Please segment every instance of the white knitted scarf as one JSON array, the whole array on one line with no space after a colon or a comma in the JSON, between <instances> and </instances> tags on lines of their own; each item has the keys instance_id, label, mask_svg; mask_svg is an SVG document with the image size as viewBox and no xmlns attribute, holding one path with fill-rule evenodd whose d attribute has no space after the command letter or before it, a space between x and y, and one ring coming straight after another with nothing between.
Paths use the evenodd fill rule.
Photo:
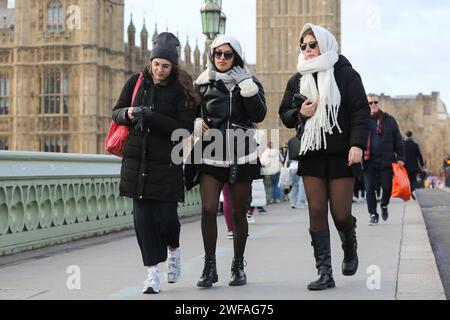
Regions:
<instances>
[{"instance_id":1,"label":"white knitted scarf","mask_svg":"<svg viewBox=\"0 0 450 320\"><path fill-rule=\"evenodd\" d=\"M301 33L302 35L308 28L312 29L317 40L321 51L321 55L310 60L305 60L303 54L300 54L297 68L302 77L300 83L300 93L308 98L312 100L318 99L318 106L315 115L307 121L301 141L300 155L304 155L309 151L327 149L326 133L333 134L333 129L336 127L341 134L342 132L337 120L339 109L341 102L341 95L334 76L334 66L339 59L338 52L338 45L334 36L327 30L319 26L306 24ZM313 74L318 72L317 79L317 87Z\"/></svg>"}]
</instances>

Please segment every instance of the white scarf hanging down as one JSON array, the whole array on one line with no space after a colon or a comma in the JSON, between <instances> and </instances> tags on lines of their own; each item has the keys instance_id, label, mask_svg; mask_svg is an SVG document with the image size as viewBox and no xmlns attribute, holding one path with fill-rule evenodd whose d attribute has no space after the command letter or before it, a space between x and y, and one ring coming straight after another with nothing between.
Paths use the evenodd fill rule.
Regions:
<instances>
[{"instance_id":1,"label":"white scarf hanging down","mask_svg":"<svg viewBox=\"0 0 450 320\"><path fill-rule=\"evenodd\" d=\"M300 93L308 98L312 100L318 99L318 106L315 115L306 122L305 128L302 136L301 143L300 155L304 155L309 151L327 149L326 133L332 134L335 127L341 134L342 132L337 119L341 100L341 95L334 76L334 66L339 59L337 42L334 36L327 30L321 27L310 24L306 24L301 33L302 35L308 28L312 29L320 47L321 55L310 60L305 60L303 53L300 54L297 68L302 77L300 83ZM318 73L317 80L317 87L313 75L314 73Z\"/></svg>"}]
</instances>

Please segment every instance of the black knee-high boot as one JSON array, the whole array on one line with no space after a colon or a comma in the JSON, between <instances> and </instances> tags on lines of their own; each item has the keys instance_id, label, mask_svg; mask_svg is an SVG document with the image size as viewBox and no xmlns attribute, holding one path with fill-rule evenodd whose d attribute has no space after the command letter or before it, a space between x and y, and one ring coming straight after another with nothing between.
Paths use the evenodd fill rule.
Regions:
<instances>
[{"instance_id":1,"label":"black knee-high boot","mask_svg":"<svg viewBox=\"0 0 450 320\"><path fill-rule=\"evenodd\" d=\"M323 290L335 287L335 284L332 273L331 259L330 236L329 230L316 232L310 230L310 233L312 241L312 245L314 249L314 255L316 262L316 267L318 270L318 275L320 276L318 280L310 283L307 288L310 290Z\"/></svg>"},{"instance_id":2,"label":"black knee-high boot","mask_svg":"<svg viewBox=\"0 0 450 320\"><path fill-rule=\"evenodd\" d=\"M353 216L353 224L352 228L346 231L342 231L338 230L339 235L342 242L342 247L344 251L344 259L342 263L342 271L343 275L347 276L351 276L355 274L358 268L359 261L358 260L357 250L356 227L356 223L357 219Z\"/></svg>"},{"instance_id":3,"label":"black knee-high boot","mask_svg":"<svg viewBox=\"0 0 450 320\"><path fill-rule=\"evenodd\" d=\"M210 288L213 284L218 282L218 277L216 265L216 260L215 256L206 256L205 259L204 267L202 275L197 284L198 287L206 288Z\"/></svg>"}]
</instances>

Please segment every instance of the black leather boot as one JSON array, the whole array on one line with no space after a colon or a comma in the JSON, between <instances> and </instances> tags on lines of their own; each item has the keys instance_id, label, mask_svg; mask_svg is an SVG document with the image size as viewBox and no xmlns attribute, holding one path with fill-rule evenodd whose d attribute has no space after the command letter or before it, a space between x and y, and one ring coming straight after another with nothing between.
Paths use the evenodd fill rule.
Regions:
<instances>
[{"instance_id":1,"label":"black leather boot","mask_svg":"<svg viewBox=\"0 0 450 320\"><path fill-rule=\"evenodd\" d=\"M357 250L356 227L356 218L353 217L353 222L354 220L353 226L350 230L346 231L338 231L340 238L342 242L342 247L344 251L344 259L342 263L342 271L343 275L347 276L351 276L355 274L358 268L359 260L358 262Z\"/></svg>"},{"instance_id":2,"label":"black leather boot","mask_svg":"<svg viewBox=\"0 0 450 320\"><path fill-rule=\"evenodd\" d=\"M320 276L318 280L310 283L307 288L310 290L323 290L335 287L335 284L332 273L331 260L330 237L329 230L317 232L310 230L310 233L312 241L311 243L314 249L314 255L316 262L316 267L318 270L318 275Z\"/></svg>"},{"instance_id":3,"label":"black leather boot","mask_svg":"<svg viewBox=\"0 0 450 320\"><path fill-rule=\"evenodd\" d=\"M203 271L202 275L197 284L198 287L206 288L210 288L213 284L218 282L218 277L216 265L216 260L215 256L211 256L211 257L206 256L205 258L205 262Z\"/></svg>"},{"instance_id":4,"label":"black leather boot","mask_svg":"<svg viewBox=\"0 0 450 320\"><path fill-rule=\"evenodd\" d=\"M233 260L231 270L232 275L229 284L229 286L242 286L246 284L247 282L246 275L244 271L244 257L238 258L235 257Z\"/></svg>"}]
</instances>

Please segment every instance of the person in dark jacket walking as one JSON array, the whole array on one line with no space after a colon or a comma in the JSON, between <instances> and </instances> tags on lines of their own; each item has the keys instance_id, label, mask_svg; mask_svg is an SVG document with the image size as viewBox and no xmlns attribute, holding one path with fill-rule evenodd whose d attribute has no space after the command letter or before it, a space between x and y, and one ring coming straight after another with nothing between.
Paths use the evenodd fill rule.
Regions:
<instances>
[{"instance_id":1,"label":"person in dark jacket walking","mask_svg":"<svg viewBox=\"0 0 450 320\"><path fill-rule=\"evenodd\" d=\"M393 174L392 164L396 162L404 167L405 153L403 141L397 122L392 116L381 110L378 95L370 93L366 96L369 102L371 113L369 142L368 142L364 157L364 181L366 189L366 196L370 220L369 225L377 225L379 221L379 215L377 212L376 187L381 185L382 192L381 207L383 220L386 222L389 216L388 207L391 198Z\"/></svg>"},{"instance_id":2,"label":"person in dark jacket walking","mask_svg":"<svg viewBox=\"0 0 450 320\"><path fill-rule=\"evenodd\" d=\"M416 188L417 190L417 175L422 172L422 168L424 167L424 162L423 157L418 144L414 141L412 137L413 135L412 131L408 130L406 134L406 140L404 141L405 155L405 167L408 173L408 176L410 181L411 191L413 199L415 199L414 193L413 193Z\"/></svg>"},{"instance_id":3,"label":"person in dark jacket walking","mask_svg":"<svg viewBox=\"0 0 450 320\"><path fill-rule=\"evenodd\" d=\"M330 205L331 214L341 239L344 252L342 271L345 276L355 275L358 267L356 228L356 219L352 215L352 199L355 181L369 134L369 108L364 88L360 77L345 57L338 54L338 44L334 36L325 28L308 23L302 28L300 40L301 53L299 57L298 72L289 81L278 113L287 128L297 128L301 135L299 175L303 177L305 189L307 195L310 221L310 232L319 279L308 284L308 290L323 290L335 286L332 272L330 242L330 234L328 222L328 205Z\"/></svg>"},{"instance_id":4,"label":"person in dark jacket walking","mask_svg":"<svg viewBox=\"0 0 450 320\"><path fill-rule=\"evenodd\" d=\"M208 288L218 281L215 256L217 237L217 211L220 193L224 183L229 182L231 207L233 219L233 235L234 257L232 262L230 286L240 286L246 284L246 275L244 271L244 254L248 233L248 225L246 215L246 202L251 189L252 181L259 176L261 166L258 159L257 144L254 137L254 124L264 121L267 112L263 87L259 81L251 75L244 64L241 45L235 38L221 35L217 37L211 46L207 70L201 74L195 82L197 89L201 96L203 106L199 112L195 127L195 133L197 137L203 137L204 154L201 160L200 173L200 187L202 203L202 220L201 224L205 255L204 269L200 279L197 284L198 287ZM208 152L212 146L215 146L214 152Z\"/></svg>"},{"instance_id":5,"label":"person in dark jacket walking","mask_svg":"<svg viewBox=\"0 0 450 320\"><path fill-rule=\"evenodd\" d=\"M160 279L157 265L168 260L168 270L167 277L169 284L179 281L181 271L179 243L180 227L177 210L177 204L184 200L183 170L181 165L176 165L171 157L172 150L177 142L172 141L172 134L178 129L183 129L192 134L196 110L200 99L193 86L191 77L178 66L178 53L177 48L180 44L177 38L171 33L161 33L151 54L150 64L143 72L143 81L137 92L134 105L131 105L132 96L139 74L134 75L126 82L118 101L113 110L113 120L119 124L129 126L131 131L125 144L121 172L120 195L133 198L134 225L144 264L148 269L148 276L144 284L143 294L154 294L160 292Z\"/></svg>"}]
</instances>

